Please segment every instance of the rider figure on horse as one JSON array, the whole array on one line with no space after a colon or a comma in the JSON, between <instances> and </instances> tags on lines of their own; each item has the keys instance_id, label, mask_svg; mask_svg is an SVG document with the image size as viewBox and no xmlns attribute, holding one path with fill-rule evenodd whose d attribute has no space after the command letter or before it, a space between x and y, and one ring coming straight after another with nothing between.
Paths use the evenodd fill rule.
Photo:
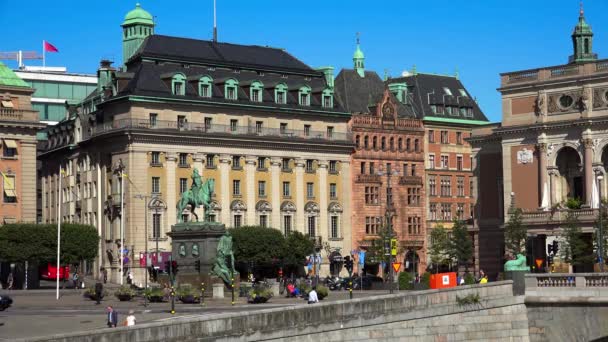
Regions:
<instances>
[{"instance_id":1,"label":"rider figure on horse","mask_svg":"<svg viewBox=\"0 0 608 342\"><path fill-rule=\"evenodd\" d=\"M193 195L195 202L197 206L201 204L202 203L198 203L199 196L199 192L202 188L203 184L201 175L199 174L197 169L194 169L191 176L192 180L191 191Z\"/></svg>"}]
</instances>

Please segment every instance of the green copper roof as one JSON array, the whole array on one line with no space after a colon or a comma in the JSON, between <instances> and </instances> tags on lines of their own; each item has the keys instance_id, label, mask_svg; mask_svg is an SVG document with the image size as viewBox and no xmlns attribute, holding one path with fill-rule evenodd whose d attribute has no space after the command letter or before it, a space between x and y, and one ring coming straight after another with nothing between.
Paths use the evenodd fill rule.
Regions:
<instances>
[{"instance_id":1,"label":"green copper roof","mask_svg":"<svg viewBox=\"0 0 608 342\"><path fill-rule=\"evenodd\" d=\"M489 121L472 120L460 119L444 118L440 117L428 116L423 119L423 121L445 122L446 123L466 124L471 125L486 125L490 123Z\"/></svg>"},{"instance_id":2,"label":"green copper roof","mask_svg":"<svg viewBox=\"0 0 608 342\"><path fill-rule=\"evenodd\" d=\"M6 86L17 87L22 87L31 88L28 84L20 78L9 68L0 61L0 85Z\"/></svg>"},{"instance_id":3,"label":"green copper roof","mask_svg":"<svg viewBox=\"0 0 608 342\"><path fill-rule=\"evenodd\" d=\"M356 50L353 55L353 59L365 59L364 54L360 48L359 42L358 44L357 42Z\"/></svg>"},{"instance_id":4,"label":"green copper roof","mask_svg":"<svg viewBox=\"0 0 608 342\"><path fill-rule=\"evenodd\" d=\"M141 7L139 3L137 3L136 8L127 13L127 14L122 25L125 26L125 25L140 24L154 25L153 17L150 13L143 9Z\"/></svg>"},{"instance_id":5,"label":"green copper roof","mask_svg":"<svg viewBox=\"0 0 608 342\"><path fill-rule=\"evenodd\" d=\"M573 34L592 34L592 31L590 25L586 23L583 10L581 7L578 24L575 27Z\"/></svg>"}]
</instances>

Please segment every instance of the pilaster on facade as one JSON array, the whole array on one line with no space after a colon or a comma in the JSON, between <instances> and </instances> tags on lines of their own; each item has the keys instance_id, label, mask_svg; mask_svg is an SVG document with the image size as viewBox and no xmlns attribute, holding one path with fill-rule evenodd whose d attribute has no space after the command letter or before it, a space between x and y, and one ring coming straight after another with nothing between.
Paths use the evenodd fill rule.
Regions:
<instances>
[{"instance_id":1,"label":"pilaster on facade","mask_svg":"<svg viewBox=\"0 0 608 342\"><path fill-rule=\"evenodd\" d=\"M593 139L589 136L590 132L583 132L582 142L584 147L584 167L585 187L586 203L590 206L594 206L593 199L593 191L592 191L595 179L593 171L593 152L594 144Z\"/></svg>"},{"instance_id":2,"label":"pilaster on facade","mask_svg":"<svg viewBox=\"0 0 608 342\"><path fill-rule=\"evenodd\" d=\"M327 241L331 235L329 231L328 204L328 186L327 182L328 170L328 161L324 160L318 160L318 169L317 174L319 182L319 192L320 196L319 201L320 211L319 215L320 225L320 236L322 236L323 241Z\"/></svg>"},{"instance_id":3,"label":"pilaster on facade","mask_svg":"<svg viewBox=\"0 0 608 342\"><path fill-rule=\"evenodd\" d=\"M247 156L245 159L245 170L246 192L246 205L247 209L246 216L246 221L245 221L247 225L256 225L256 209L255 200L256 196L255 185L255 180L256 166L257 156Z\"/></svg>"},{"instance_id":4,"label":"pilaster on facade","mask_svg":"<svg viewBox=\"0 0 608 342\"><path fill-rule=\"evenodd\" d=\"M305 204L304 199L304 181L305 165L306 161L303 159L296 159L295 162L296 188L295 187L296 203L296 230L303 233L306 233L305 226L305 221L304 208Z\"/></svg>"},{"instance_id":5,"label":"pilaster on facade","mask_svg":"<svg viewBox=\"0 0 608 342\"><path fill-rule=\"evenodd\" d=\"M206 158L206 155L202 153L195 153L192 155L193 165L194 169L198 170L199 174L202 174L203 172L203 168L204 162Z\"/></svg>"},{"instance_id":6,"label":"pilaster on facade","mask_svg":"<svg viewBox=\"0 0 608 342\"><path fill-rule=\"evenodd\" d=\"M352 226L352 214L351 210L352 188L350 184L351 180L351 163L344 160L341 164L341 175L343 188L339 197L343 206L343 210L342 221L340 225L340 235L343 239L342 247L349 248L353 245L352 236L352 231L356 228Z\"/></svg>"},{"instance_id":7,"label":"pilaster on facade","mask_svg":"<svg viewBox=\"0 0 608 342\"><path fill-rule=\"evenodd\" d=\"M221 217L221 222L230 227L231 220L230 219L230 170L231 156L226 154L222 154L219 159L220 179L220 195Z\"/></svg>"},{"instance_id":8,"label":"pilaster on facade","mask_svg":"<svg viewBox=\"0 0 608 342\"><path fill-rule=\"evenodd\" d=\"M177 154L169 152L166 155L166 188L167 218L167 227L169 227L177 222L177 214L176 209L177 202L176 193L176 168Z\"/></svg>"},{"instance_id":9,"label":"pilaster on facade","mask_svg":"<svg viewBox=\"0 0 608 342\"><path fill-rule=\"evenodd\" d=\"M271 177L270 181L271 185L271 200L272 214L271 221L273 226L281 230L282 225L281 220L281 216L280 188L281 184L280 177L282 162L281 158L272 157L270 161L270 169Z\"/></svg>"}]
</instances>

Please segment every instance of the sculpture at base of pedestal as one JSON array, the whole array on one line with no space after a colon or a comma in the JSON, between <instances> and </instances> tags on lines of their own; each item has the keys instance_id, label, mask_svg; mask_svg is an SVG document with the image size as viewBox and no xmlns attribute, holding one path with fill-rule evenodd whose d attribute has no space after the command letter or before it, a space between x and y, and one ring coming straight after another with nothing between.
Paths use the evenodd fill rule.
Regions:
<instances>
[{"instance_id":1,"label":"sculpture at base of pedestal","mask_svg":"<svg viewBox=\"0 0 608 342\"><path fill-rule=\"evenodd\" d=\"M233 245L232 241L232 237L227 230L224 235L221 237L217 246L216 259L214 264L211 270L211 275L214 275L222 279L226 285L230 287L234 279L235 272L234 261Z\"/></svg>"},{"instance_id":2,"label":"sculpture at base of pedestal","mask_svg":"<svg viewBox=\"0 0 608 342\"><path fill-rule=\"evenodd\" d=\"M517 256L515 260L511 260L507 261L504 265L504 270L505 272L514 271L530 271L530 267L526 265L526 258L525 256L521 254L517 254Z\"/></svg>"}]
</instances>

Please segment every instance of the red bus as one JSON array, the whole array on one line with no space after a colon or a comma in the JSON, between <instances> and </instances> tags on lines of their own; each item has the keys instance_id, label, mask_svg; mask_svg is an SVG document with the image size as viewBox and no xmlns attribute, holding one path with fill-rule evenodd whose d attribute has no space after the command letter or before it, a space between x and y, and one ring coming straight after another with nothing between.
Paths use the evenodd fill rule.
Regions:
<instances>
[{"instance_id":1,"label":"red bus","mask_svg":"<svg viewBox=\"0 0 608 342\"><path fill-rule=\"evenodd\" d=\"M47 266L40 266L40 275L42 279L49 280L57 280L57 268L55 264L49 263L48 262ZM69 280L70 274L70 268L67 264L66 266L62 266L59 270L59 280Z\"/></svg>"}]
</instances>

